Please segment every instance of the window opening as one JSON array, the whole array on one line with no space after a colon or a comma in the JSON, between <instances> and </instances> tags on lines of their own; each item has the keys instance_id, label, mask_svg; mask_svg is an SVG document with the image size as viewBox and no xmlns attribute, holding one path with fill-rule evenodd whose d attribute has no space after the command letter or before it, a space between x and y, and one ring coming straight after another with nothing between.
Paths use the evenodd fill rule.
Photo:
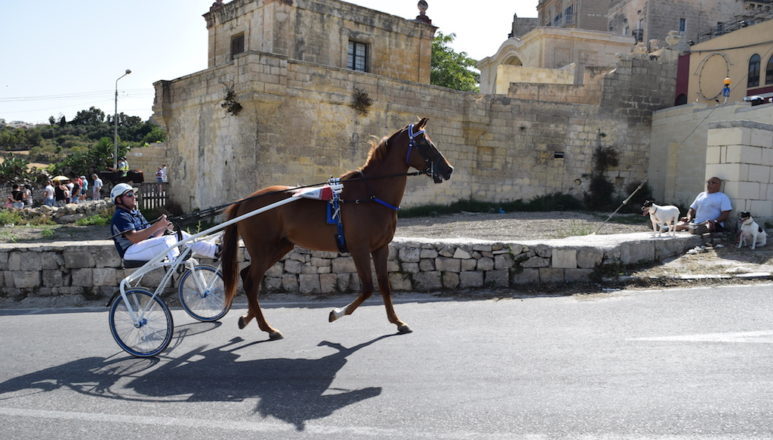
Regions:
<instances>
[{"instance_id":1,"label":"window opening","mask_svg":"<svg viewBox=\"0 0 773 440\"><path fill-rule=\"evenodd\" d=\"M238 54L245 52L244 35L243 33L231 37L231 60L233 60L234 56Z\"/></svg>"},{"instance_id":2,"label":"window opening","mask_svg":"<svg viewBox=\"0 0 773 440\"><path fill-rule=\"evenodd\" d=\"M364 43L353 41L349 41L348 48L347 68L357 71L367 72L367 64L368 46Z\"/></svg>"},{"instance_id":3,"label":"window opening","mask_svg":"<svg viewBox=\"0 0 773 440\"><path fill-rule=\"evenodd\" d=\"M748 67L747 88L757 87L759 86L760 66L760 57L758 54L754 54L750 59Z\"/></svg>"},{"instance_id":4,"label":"window opening","mask_svg":"<svg viewBox=\"0 0 773 440\"><path fill-rule=\"evenodd\" d=\"M769 59L766 66L766 80L765 84L768 85L773 84L773 54Z\"/></svg>"}]
</instances>

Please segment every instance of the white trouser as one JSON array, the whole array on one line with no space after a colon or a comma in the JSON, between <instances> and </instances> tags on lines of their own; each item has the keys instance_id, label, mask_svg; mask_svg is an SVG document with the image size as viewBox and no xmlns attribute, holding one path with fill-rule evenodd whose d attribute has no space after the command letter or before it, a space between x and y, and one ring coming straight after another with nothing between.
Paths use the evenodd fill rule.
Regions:
<instances>
[{"instance_id":1,"label":"white trouser","mask_svg":"<svg viewBox=\"0 0 773 440\"><path fill-rule=\"evenodd\" d=\"M132 245L127 249L124 255L124 260L148 261L178 242L176 233L173 235L166 235L147 239ZM202 241L185 244L191 248L193 253L206 258L214 258L218 246L213 243ZM178 247L174 247L167 253L167 257L172 260L178 256L180 252ZM182 231L183 239L187 239L191 235Z\"/></svg>"}]
</instances>

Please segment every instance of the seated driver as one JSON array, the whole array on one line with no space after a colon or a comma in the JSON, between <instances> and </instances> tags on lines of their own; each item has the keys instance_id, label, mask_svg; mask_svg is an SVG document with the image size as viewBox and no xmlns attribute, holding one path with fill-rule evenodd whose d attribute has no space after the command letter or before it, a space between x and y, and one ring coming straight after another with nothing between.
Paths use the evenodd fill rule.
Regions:
<instances>
[{"instance_id":1,"label":"seated driver","mask_svg":"<svg viewBox=\"0 0 773 440\"><path fill-rule=\"evenodd\" d=\"M116 208L111 221L111 230L116 248L120 256L125 260L148 261L178 242L177 235L164 235L173 225L164 215L155 223L151 225L137 208L136 197L136 189L125 183L120 183L111 190L111 199L114 203ZM220 249L219 245L205 241L198 241L186 244L191 248L193 253L203 257L215 259L219 257ZM168 253L167 257L171 260L177 257L180 253L178 247L174 247ZM182 232L183 238L189 238L190 234Z\"/></svg>"}]
</instances>

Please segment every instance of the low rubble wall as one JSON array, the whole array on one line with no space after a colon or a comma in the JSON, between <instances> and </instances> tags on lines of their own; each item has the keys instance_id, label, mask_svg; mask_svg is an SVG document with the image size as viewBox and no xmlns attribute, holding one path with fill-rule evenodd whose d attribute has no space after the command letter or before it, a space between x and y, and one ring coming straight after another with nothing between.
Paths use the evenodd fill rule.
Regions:
<instances>
[{"instance_id":1,"label":"low rubble wall","mask_svg":"<svg viewBox=\"0 0 773 440\"><path fill-rule=\"evenodd\" d=\"M28 220L32 220L42 218L48 218L59 224L71 224L83 218L104 213L107 210L113 211L113 204L106 199L100 200L89 200L83 201L77 204L68 204L60 207L58 206L50 207L45 205L41 205L34 208L25 208L17 210L23 219Z\"/></svg>"},{"instance_id":2,"label":"low rubble wall","mask_svg":"<svg viewBox=\"0 0 773 440\"><path fill-rule=\"evenodd\" d=\"M572 237L558 240L499 242L471 240L423 240L398 238L391 244L388 266L392 288L397 291L469 290L483 288L505 288L526 285L582 282L590 280L595 271L606 266L651 263L679 254L702 243L700 237L679 233L676 238L666 237L654 238L648 233ZM111 240L85 242L59 242L48 244L0 244L0 297L11 298L44 297L71 295L92 299L112 296L122 278L135 269L123 269ZM263 291L309 294L359 291L360 284L352 258L333 252L312 251L296 248L267 271L263 284ZM141 285L155 288L163 273L159 270L146 276ZM240 250L242 268L247 265L245 249Z\"/></svg>"}]
</instances>

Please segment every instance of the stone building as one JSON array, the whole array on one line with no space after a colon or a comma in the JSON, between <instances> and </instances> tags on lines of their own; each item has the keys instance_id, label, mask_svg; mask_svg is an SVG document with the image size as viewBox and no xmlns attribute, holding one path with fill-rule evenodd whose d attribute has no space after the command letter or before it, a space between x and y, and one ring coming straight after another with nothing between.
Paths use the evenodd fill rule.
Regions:
<instances>
[{"instance_id":1,"label":"stone building","mask_svg":"<svg viewBox=\"0 0 773 440\"><path fill-rule=\"evenodd\" d=\"M509 38L501 45L496 54L479 61L478 66L481 72L481 93L506 94L511 83L572 84L581 84L584 66L606 66L611 70L618 60L620 54L630 54L633 42L632 38L615 35L608 32L581 29L550 27L538 27L520 38Z\"/></svg>"},{"instance_id":2,"label":"stone building","mask_svg":"<svg viewBox=\"0 0 773 440\"><path fill-rule=\"evenodd\" d=\"M386 77L429 84L431 51L435 27L420 20L407 20L347 3L306 0L291 1L279 0L235 0L228 3L216 2L204 16L209 34L208 69L231 64L235 57L253 53L269 53L299 61L372 73Z\"/></svg>"},{"instance_id":3,"label":"stone building","mask_svg":"<svg viewBox=\"0 0 773 440\"><path fill-rule=\"evenodd\" d=\"M538 20L541 26L547 27L551 26L603 31L607 31L607 16L610 0L540 0L537 6L538 16Z\"/></svg>"},{"instance_id":4,"label":"stone building","mask_svg":"<svg viewBox=\"0 0 773 440\"><path fill-rule=\"evenodd\" d=\"M368 154L369 139L390 134L423 115L430 118L428 132L456 169L452 180L437 186L425 178L411 179L402 205L446 204L462 199L501 201L531 198L556 192L582 197L588 188L594 149L600 145L616 147L621 163L606 173L619 189L646 178L652 110L672 105L675 64L643 56L622 55L613 69L584 68L574 73L586 84L518 84L500 95L460 92L427 84L430 39L436 29L424 21L408 20L335 0L235 0L204 14L210 31L210 68L183 77L155 83L154 119L164 125L168 133L170 192L184 210L209 207L243 197L256 189L273 184L297 185L321 182L361 165ZM351 42L366 44L364 71L349 64Z\"/></svg>"},{"instance_id":5,"label":"stone building","mask_svg":"<svg viewBox=\"0 0 773 440\"><path fill-rule=\"evenodd\" d=\"M680 66L679 77L687 83L686 101L713 105L741 101L747 96L773 93L773 37L773 19L742 28L695 45L691 47L686 65ZM725 97L723 91L725 77L731 80L729 96Z\"/></svg>"},{"instance_id":6,"label":"stone building","mask_svg":"<svg viewBox=\"0 0 773 440\"><path fill-rule=\"evenodd\" d=\"M735 16L740 16L748 12L748 8L755 7L759 1L741 0L611 0L608 15L609 31L621 35L633 35L638 42L648 42L652 40L664 41L670 31L678 31L685 42L701 40L703 35L711 33L722 27L722 23L736 20Z\"/></svg>"}]
</instances>

